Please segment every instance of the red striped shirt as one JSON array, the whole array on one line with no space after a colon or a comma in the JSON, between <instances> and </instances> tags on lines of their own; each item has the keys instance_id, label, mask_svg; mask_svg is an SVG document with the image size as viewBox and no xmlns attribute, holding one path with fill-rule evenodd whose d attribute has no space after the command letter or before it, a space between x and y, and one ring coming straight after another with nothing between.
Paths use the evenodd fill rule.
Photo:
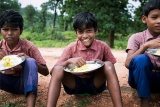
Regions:
<instances>
[{"instance_id":1,"label":"red striped shirt","mask_svg":"<svg viewBox=\"0 0 160 107\"><path fill-rule=\"evenodd\" d=\"M113 63L113 64L116 63L116 60L111 51L109 46L106 43L99 40L94 40L90 48L86 48L81 42L81 41L78 40L74 42L67 46L64 50L60 58L56 64L57 65L58 65L67 60L70 58L78 57L82 57L83 58L87 61L89 61L93 59L98 59L104 61L109 61Z\"/></svg>"}]
</instances>

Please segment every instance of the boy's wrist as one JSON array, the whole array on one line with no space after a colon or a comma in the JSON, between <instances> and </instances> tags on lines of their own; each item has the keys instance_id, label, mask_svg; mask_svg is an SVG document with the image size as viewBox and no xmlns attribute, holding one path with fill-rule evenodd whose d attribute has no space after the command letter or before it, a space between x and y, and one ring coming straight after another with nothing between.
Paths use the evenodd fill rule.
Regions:
<instances>
[{"instance_id":1,"label":"boy's wrist","mask_svg":"<svg viewBox=\"0 0 160 107\"><path fill-rule=\"evenodd\" d=\"M59 65L62 66L64 67L68 65L68 61L66 61L61 64Z\"/></svg>"},{"instance_id":2,"label":"boy's wrist","mask_svg":"<svg viewBox=\"0 0 160 107\"><path fill-rule=\"evenodd\" d=\"M143 46L142 44L142 47L144 51L148 49L148 47L145 43Z\"/></svg>"}]
</instances>

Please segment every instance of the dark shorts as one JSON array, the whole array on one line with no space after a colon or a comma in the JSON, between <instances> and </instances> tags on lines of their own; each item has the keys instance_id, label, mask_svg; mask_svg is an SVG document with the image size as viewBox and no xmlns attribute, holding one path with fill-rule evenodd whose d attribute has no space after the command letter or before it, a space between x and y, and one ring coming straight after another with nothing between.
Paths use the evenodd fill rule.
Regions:
<instances>
[{"instance_id":1,"label":"dark shorts","mask_svg":"<svg viewBox=\"0 0 160 107\"><path fill-rule=\"evenodd\" d=\"M70 89L66 86L63 84L64 89L67 94L91 94L92 95L97 94L103 92L106 88L106 83L104 82L101 87L97 88L95 87L94 82L94 76L93 76L89 78L81 78L75 75L75 77L74 75L76 85L74 90Z\"/></svg>"}]
</instances>

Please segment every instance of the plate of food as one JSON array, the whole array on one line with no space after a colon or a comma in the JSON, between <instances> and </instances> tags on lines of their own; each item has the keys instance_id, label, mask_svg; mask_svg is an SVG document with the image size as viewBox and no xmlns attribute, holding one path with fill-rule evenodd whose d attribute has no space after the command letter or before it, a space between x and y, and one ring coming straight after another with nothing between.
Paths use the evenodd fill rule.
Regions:
<instances>
[{"instance_id":1,"label":"plate of food","mask_svg":"<svg viewBox=\"0 0 160 107\"><path fill-rule=\"evenodd\" d=\"M79 74L88 73L96 70L100 68L104 65L104 62L102 61L86 61L86 64L80 67L77 67L71 64L70 64L66 67L64 67L64 71L74 74Z\"/></svg>"},{"instance_id":2,"label":"plate of food","mask_svg":"<svg viewBox=\"0 0 160 107\"><path fill-rule=\"evenodd\" d=\"M147 53L157 56L160 56L160 49L147 49L146 52Z\"/></svg>"},{"instance_id":3,"label":"plate of food","mask_svg":"<svg viewBox=\"0 0 160 107\"><path fill-rule=\"evenodd\" d=\"M18 55L6 55L8 56L4 56L0 61L0 71L6 70L16 66L22 63L25 59L25 57L23 56L19 57Z\"/></svg>"}]
</instances>

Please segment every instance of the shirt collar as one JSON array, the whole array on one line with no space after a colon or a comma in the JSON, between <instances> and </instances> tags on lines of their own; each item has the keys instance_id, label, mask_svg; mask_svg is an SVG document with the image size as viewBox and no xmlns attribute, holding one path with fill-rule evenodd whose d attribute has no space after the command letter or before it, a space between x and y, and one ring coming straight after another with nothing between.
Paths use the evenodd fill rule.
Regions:
<instances>
[{"instance_id":1,"label":"shirt collar","mask_svg":"<svg viewBox=\"0 0 160 107\"><path fill-rule=\"evenodd\" d=\"M3 39L2 42L3 40L2 45L3 43L2 48L2 49L6 49L11 52L12 51L17 51L21 50L21 44L22 46L21 39L19 39L18 43L13 49L13 50L10 49L6 41Z\"/></svg>"},{"instance_id":2,"label":"shirt collar","mask_svg":"<svg viewBox=\"0 0 160 107\"><path fill-rule=\"evenodd\" d=\"M88 49L97 50L96 41L97 40L94 40L91 46L92 47L86 48L81 41L77 40L76 43L76 47L74 48L74 52L77 50L87 50Z\"/></svg>"},{"instance_id":3,"label":"shirt collar","mask_svg":"<svg viewBox=\"0 0 160 107\"><path fill-rule=\"evenodd\" d=\"M154 39L155 37L150 33L148 29L146 31L147 38L146 36L146 41L148 41ZM156 38L160 38L160 34L156 37Z\"/></svg>"}]
</instances>

